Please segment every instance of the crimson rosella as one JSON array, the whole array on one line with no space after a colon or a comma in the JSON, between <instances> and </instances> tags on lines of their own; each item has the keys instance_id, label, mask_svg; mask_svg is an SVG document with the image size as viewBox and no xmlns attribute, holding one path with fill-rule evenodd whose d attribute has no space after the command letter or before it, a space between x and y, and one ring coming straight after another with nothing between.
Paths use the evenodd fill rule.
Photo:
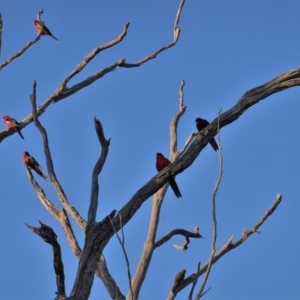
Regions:
<instances>
[{"instance_id":1,"label":"crimson rosella","mask_svg":"<svg viewBox=\"0 0 300 300\"><path fill-rule=\"evenodd\" d=\"M156 156L156 167L157 171L160 171L166 167L170 164L170 161L166 158L160 153L157 153ZM182 197L182 196L179 189L173 176L169 178L169 183L173 191L177 198Z\"/></svg>"},{"instance_id":2,"label":"crimson rosella","mask_svg":"<svg viewBox=\"0 0 300 300\"><path fill-rule=\"evenodd\" d=\"M204 128L209 125L209 122L207 120L200 118L196 118L195 123L196 121L196 126L198 130L199 131L200 131ZM219 147L214 138L213 137L210 141L210 143L214 150L216 151L220 148Z\"/></svg>"},{"instance_id":3,"label":"crimson rosella","mask_svg":"<svg viewBox=\"0 0 300 300\"><path fill-rule=\"evenodd\" d=\"M184 268L183 270L182 270L175 276L174 285L172 289L173 290L175 290L182 281L184 280L186 271Z\"/></svg>"},{"instance_id":4,"label":"crimson rosella","mask_svg":"<svg viewBox=\"0 0 300 300\"><path fill-rule=\"evenodd\" d=\"M39 34L43 35L47 35L50 36L59 42L61 42L55 37L54 37L50 30L46 27L42 21L35 20L34 23L33 21L35 27Z\"/></svg>"},{"instance_id":5,"label":"crimson rosella","mask_svg":"<svg viewBox=\"0 0 300 300\"><path fill-rule=\"evenodd\" d=\"M21 132L20 131L20 124L13 118L7 115L6 115L2 118L5 124L8 128L12 128L19 134L22 139L24 139L24 138Z\"/></svg>"},{"instance_id":6,"label":"crimson rosella","mask_svg":"<svg viewBox=\"0 0 300 300\"><path fill-rule=\"evenodd\" d=\"M35 170L38 174L46 180L49 181L48 177L43 173L40 166L36 160L35 161L34 157L30 156L30 154L26 151L23 156L23 161L27 168Z\"/></svg>"}]
</instances>

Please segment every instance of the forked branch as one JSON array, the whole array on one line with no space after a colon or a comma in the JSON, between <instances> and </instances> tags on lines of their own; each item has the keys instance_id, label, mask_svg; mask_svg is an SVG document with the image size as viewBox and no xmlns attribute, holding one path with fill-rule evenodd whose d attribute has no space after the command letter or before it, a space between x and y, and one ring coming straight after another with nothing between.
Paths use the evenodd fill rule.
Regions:
<instances>
[{"instance_id":1,"label":"forked branch","mask_svg":"<svg viewBox=\"0 0 300 300\"><path fill-rule=\"evenodd\" d=\"M100 156L95 165L92 175L92 184L91 191L90 204L88 212L88 224L95 222L98 204L99 188L98 177L105 163L108 153L110 143L110 139L106 140L101 122L97 119L94 116L94 124L95 128L101 147L101 152Z\"/></svg>"},{"instance_id":2,"label":"forked branch","mask_svg":"<svg viewBox=\"0 0 300 300\"><path fill-rule=\"evenodd\" d=\"M53 255L54 259L53 261L56 277L57 293L58 297L65 297L65 282L64 267L62 259L61 249L60 245L57 240L57 236L52 228L44 224L40 221L39 220L40 226L41 227L33 227L27 224L26 223L27 228L31 230L38 235L47 243L51 245L53 250Z\"/></svg>"},{"instance_id":3,"label":"forked branch","mask_svg":"<svg viewBox=\"0 0 300 300\"><path fill-rule=\"evenodd\" d=\"M256 233L258 229L268 218L276 209L282 200L282 195L277 194L276 199L272 204L266 211L260 220L259 220L248 230L244 230L242 234L241 238L234 242L233 241L234 236L231 236L228 240L222 247L222 248L215 253L213 257L212 264L216 263L220 258L230 251L238 247L248 238L254 233ZM195 271L192 275L185 279L179 290L183 289L194 281L196 274L198 277L206 272L210 262L210 258L200 269L200 272ZM174 299L174 294L171 292L166 300L170 300Z\"/></svg>"}]
</instances>

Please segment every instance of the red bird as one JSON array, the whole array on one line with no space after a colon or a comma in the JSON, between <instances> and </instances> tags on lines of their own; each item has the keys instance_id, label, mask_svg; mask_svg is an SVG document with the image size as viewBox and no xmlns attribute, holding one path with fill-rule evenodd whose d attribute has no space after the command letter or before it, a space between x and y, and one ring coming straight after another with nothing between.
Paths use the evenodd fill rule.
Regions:
<instances>
[{"instance_id":1,"label":"red bird","mask_svg":"<svg viewBox=\"0 0 300 300\"><path fill-rule=\"evenodd\" d=\"M46 180L49 181L48 177L43 173L40 166L36 160L35 161L34 157L30 156L30 154L26 151L23 156L23 161L27 168L35 170L38 174Z\"/></svg>"},{"instance_id":2,"label":"red bird","mask_svg":"<svg viewBox=\"0 0 300 300\"><path fill-rule=\"evenodd\" d=\"M13 118L7 115L2 118L5 124L8 128L12 128L20 135L23 140L24 138L21 132L20 131L20 124Z\"/></svg>"},{"instance_id":3,"label":"red bird","mask_svg":"<svg viewBox=\"0 0 300 300\"><path fill-rule=\"evenodd\" d=\"M166 158L160 153L157 153L156 156L156 167L157 171L160 171L166 167L170 164L170 161ZM174 193L177 198L182 197L182 196L179 189L173 176L169 178L169 183Z\"/></svg>"},{"instance_id":4,"label":"red bird","mask_svg":"<svg viewBox=\"0 0 300 300\"><path fill-rule=\"evenodd\" d=\"M57 38L53 36L51 32L42 21L35 20L34 23L33 21L35 27L39 34L43 35L47 35L50 36L59 42L60 42Z\"/></svg>"},{"instance_id":5,"label":"red bird","mask_svg":"<svg viewBox=\"0 0 300 300\"><path fill-rule=\"evenodd\" d=\"M199 131L200 131L204 128L209 125L209 122L207 120L200 118L196 118L195 123L196 121L196 126L198 130ZM213 137L210 141L210 143L214 150L216 151L220 148L219 147L214 138Z\"/></svg>"}]
</instances>

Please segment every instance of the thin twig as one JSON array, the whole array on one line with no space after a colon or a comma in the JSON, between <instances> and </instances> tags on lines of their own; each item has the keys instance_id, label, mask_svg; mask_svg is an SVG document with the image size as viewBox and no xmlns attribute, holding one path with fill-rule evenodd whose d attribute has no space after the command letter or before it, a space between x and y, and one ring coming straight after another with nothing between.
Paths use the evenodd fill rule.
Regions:
<instances>
[{"instance_id":1,"label":"thin twig","mask_svg":"<svg viewBox=\"0 0 300 300\"><path fill-rule=\"evenodd\" d=\"M122 241L121 239L118 234L118 233L115 228L112 220L110 219L111 224L119 242L123 251L125 257L127 268L127 270L129 285L130 288L131 300L135 299L133 297L133 291L132 287L131 280L130 266L128 256L125 247L125 237L123 229L121 215L119 215L120 229L121 227L122 237Z\"/></svg>"},{"instance_id":2,"label":"thin twig","mask_svg":"<svg viewBox=\"0 0 300 300\"><path fill-rule=\"evenodd\" d=\"M88 212L88 224L95 222L98 204L99 188L98 177L105 163L108 153L110 143L110 139L106 140L104 133L103 127L100 121L94 117L94 124L95 128L101 147L101 152L100 156L95 165L94 168L92 175L92 184L91 189L90 204Z\"/></svg>"},{"instance_id":3,"label":"thin twig","mask_svg":"<svg viewBox=\"0 0 300 300\"><path fill-rule=\"evenodd\" d=\"M194 289L197 283L199 276L201 262L199 262L197 266L197 270L195 278L193 282L192 281L192 285L189 295L188 300L192 300L193 294Z\"/></svg>"},{"instance_id":4,"label":"thin twig","mask_svg":"<svg viewBox=\"0 0 300 300\"><path fill-rule=\"evenodd\" d=\"M223 171L223 165L222 148L220 140L220 130L219 126L220 122L220 117L221 109L218 109L218 124L217 135L219 148L218 152L219 156L219 173L218 178L215 184L215 187L213 191L212 200L212 209L213 231L212 236L211 251L208 266L200 288L195 298L197 300L201 298L207 281L210 273L213 262L214 255L216 250L215 246L217 238L217 227L216 206L216 198L219 187L222 179Z\"/></svg>"},{"instance_id":5,"label":"thin twig","mask_svg":"<svg viewBox=\"0 0 300 300\"><path fill-rule=\"evenodd\" d=\"M185 84L184 80L182 80L180 85L179 92L180 97L179 98L179 109L178 113L174 116L170 124L170 152L171 162L173 162L178 155L177 152L177 138L178 140L177 131L178 123L180 119L185 112L187 108L188 107L184 105L184 91L183 91Z\"/></svg>"},{"instance_id":6,"label":"thin twig","mask_svg":"<svg viewBox=\"0 0 300 300\"><path fill-rule=\"evenodd\" d=\"M1 57L2 42L2 36L3 26L3 22L1 12L0 14L0 55Z\"/></svg>"},{"instance_id":7,"label":"thin twig","mask_svg":"<svg viewBox=\"0 0 300 300\"><path fill-rule=\"evenodd\" d=\"M41 227L33 227L27 224L26 223L27 228L31 230L38 235L47 243L51 245L53 250L53 255L54 259L53 261L56 277L57 293L59 297L65 297L65 282L64 267L62 259L61 249L60 245L57 240L57 236L52 228L44 224L40 221L39 220L40 226Z\"/></svg>"},{"instance_id":8,"label":"thin twig","mask_svg":"<svg viewBox=\"0 0 300 300\"><path fill-rule=\"evenodd\" d=\"M42 10L37 13L37 20L41 22L43 22L41 19L41 14L45 13L44 12L43 8Z\"/></svg>"}]
</instances>

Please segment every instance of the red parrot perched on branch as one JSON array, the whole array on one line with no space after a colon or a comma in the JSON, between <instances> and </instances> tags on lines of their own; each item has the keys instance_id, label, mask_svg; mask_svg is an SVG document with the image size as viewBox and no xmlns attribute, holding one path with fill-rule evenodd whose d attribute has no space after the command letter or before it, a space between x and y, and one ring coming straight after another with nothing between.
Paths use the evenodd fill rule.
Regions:
<instances>
[{"instance_id":1,"label":"red parrot perched on branch","mask_svg":"<svg viewBox=\"0 0 300 300\"><path fill-rule=\"evenodd\" d=\"M34 23L33 21L35 27L39 34L43 35L47 35L50 36L59 42L61 42L55 37L54 37L50 30L46 27L42 21L35 20Z\"/></svg>"},{"instance_id":2,"label":"red parrot perched on branch","mask_svg":"<svg viewBox=\"0 0 300 300\"><path fill-rule=\"evenodd\" d=\"M24 139L24 138L21 132L20 131L20 124L13 118L7 115L3 117L3 120L6 126L11 129L12 128L19 134L22 139Z\"/></svg>"},{"instance_id":3,"label":"red parrot perched on branch","mask_svg":"<svg viewBox=\"0 0 300 300\"><path fill-rule=\"evenodd\" d=\"M48 177L43 173L40 166L36 160L35 161L34 157L30 156L30 154L26 151L23 156L23 161L27 168L35 170L38 174L46 180L49 181Z\"/></svg>"},{"instance_id":4,"label":"red parrot perched on branch","mask_svg":"<svg viewBox=\"0 0 300 300\"><path fill-rule=\"evenodd\" d=\"M156 167L157 171L160 171L166 167L170 164L170 161L166 158L160 153L157 153L156 156ZM169 178L169 183L174 193L177 198L182 197L182 196L175 180L173 176Z\"/></svg>"},{"instance_id":5,"label":"red parrot perched on branch","mask_svg":"<svg viewBox=\"0 0 300 300\"><path fill-rule=\"evenodd\" d=\"M174 285L172 289L174 291L183 280L184 280L186 271L184 268L183 270L182 270L175 276Z\"/></svg>"},{"instance_id":6,"label":"red parrot perched on branch","mask_svg":"<svg viewBox=\"0 0 300 300\"><path fill-rule=\"evenodd\" d=\"M195 123L196 121L196 126L198 130L199 131L200 131L204 128L209 125L209 122L207 120L200 118L196 118ZM214 150L216 151L220 148L219 147L214 138L213 137L210 141L210 143Z\"/></svg>"}]
</instances>

